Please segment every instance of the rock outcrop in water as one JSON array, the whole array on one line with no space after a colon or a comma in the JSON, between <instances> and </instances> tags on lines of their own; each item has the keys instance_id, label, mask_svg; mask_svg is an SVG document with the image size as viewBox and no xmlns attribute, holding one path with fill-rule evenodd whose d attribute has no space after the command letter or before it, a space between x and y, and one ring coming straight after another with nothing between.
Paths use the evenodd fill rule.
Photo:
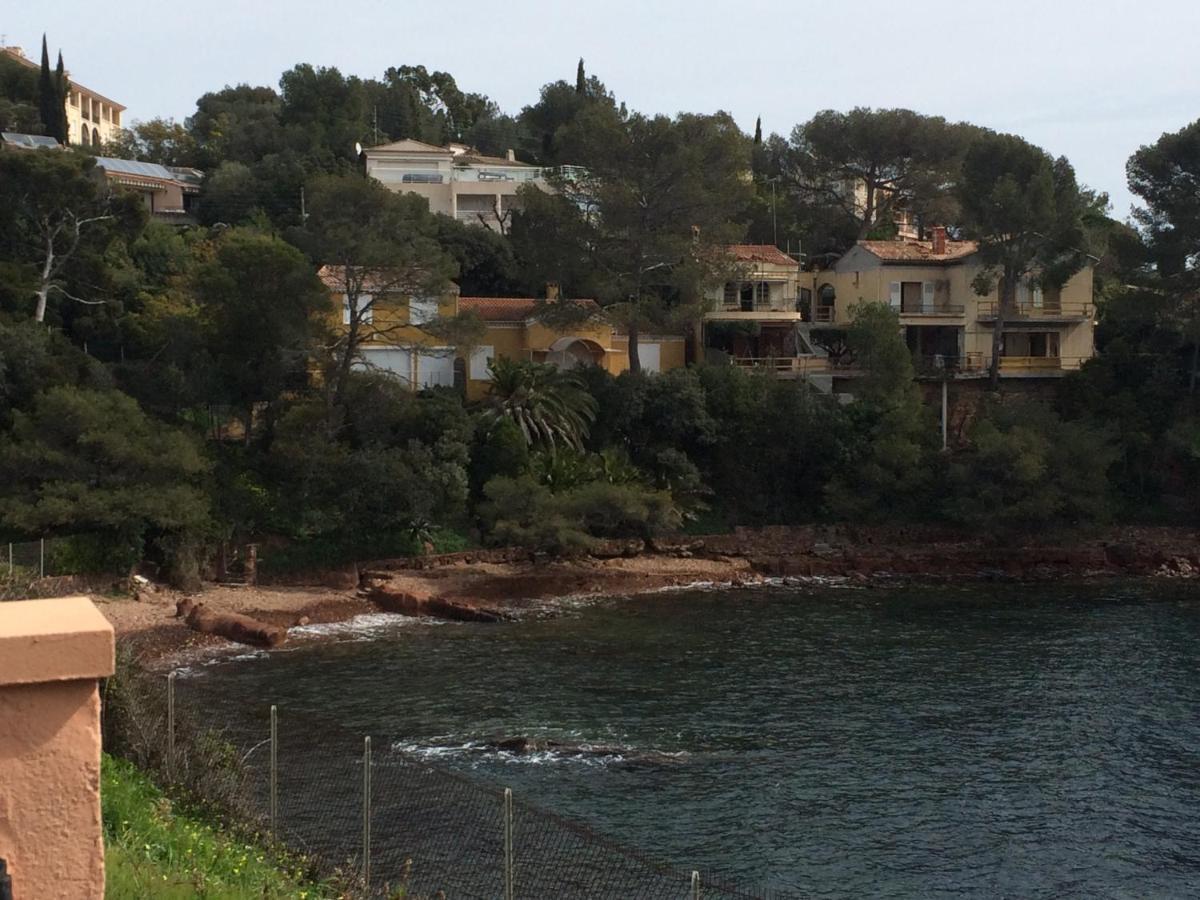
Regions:
<instances>
[{"instance_id":1,"label":"rock outcrop in water","mask_svg":"<svg viewBox=\"0 0 1200 900\"><path fill-rule=\"evenodd\" d=\"M287 633L286 628L266 623L241 614L214 611L188 597L177 603L176 616L184 618L187 625L197 632L217 635L236 642L258 647L271 648L278 646L286 641Z\"/></svg>"}]
</instances>

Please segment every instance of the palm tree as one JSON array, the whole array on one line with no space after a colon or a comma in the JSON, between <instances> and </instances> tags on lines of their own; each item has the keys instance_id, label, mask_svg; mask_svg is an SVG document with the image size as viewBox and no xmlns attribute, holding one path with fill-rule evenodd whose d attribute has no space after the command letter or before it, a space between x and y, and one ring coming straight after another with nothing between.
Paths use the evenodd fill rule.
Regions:
<instances>
[{"instance_id":1,"label":"palm tree","mask_svg":"<svg viewBox=\"0 0 1200 900\"><path fill-rule=\"evenodd\" d=\"M493 422L506 417L517 425L529 446L543 446L552 452L559 443L580 450L596 413L596 402L578 377L548 364L516 361L499 357L490 366L492 381L488 408L483 415Z\"/></svg>"}]
</instances>

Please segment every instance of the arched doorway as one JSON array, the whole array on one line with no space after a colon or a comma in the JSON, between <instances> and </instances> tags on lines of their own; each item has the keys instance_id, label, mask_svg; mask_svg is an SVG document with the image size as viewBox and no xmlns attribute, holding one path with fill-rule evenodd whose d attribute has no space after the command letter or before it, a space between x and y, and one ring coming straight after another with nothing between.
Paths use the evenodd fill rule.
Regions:
<instances>
[{"instance_id":1,"label":"arched doorway","mask_svg":"<svg viewBox=\"0 0 1200 900\"><path fill-rule=\"evenodd\" d=\"M555 366L562 369L571 369L582 365L601 364L604 358L605 350L594 340L570 336L557 339L548 349L546 361Z\"/></svg>"}]
</instances>

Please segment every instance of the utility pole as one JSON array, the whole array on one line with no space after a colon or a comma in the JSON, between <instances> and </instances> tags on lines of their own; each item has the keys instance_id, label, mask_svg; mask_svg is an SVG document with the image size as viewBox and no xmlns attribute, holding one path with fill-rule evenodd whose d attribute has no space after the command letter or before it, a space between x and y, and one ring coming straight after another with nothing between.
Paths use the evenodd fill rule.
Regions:
<instances>
[{"instance_id":1,"label":"utility pole","mask_svg":"<svg viewBox=\"0 0 1200 900\"><path fill-rule=\"evenodd\" d=\"M306 224L308 215L306 211L305 194L305 188L301 185L300 192L300 197L301 215L302 225Z\"/></svg>"}]
</instances>

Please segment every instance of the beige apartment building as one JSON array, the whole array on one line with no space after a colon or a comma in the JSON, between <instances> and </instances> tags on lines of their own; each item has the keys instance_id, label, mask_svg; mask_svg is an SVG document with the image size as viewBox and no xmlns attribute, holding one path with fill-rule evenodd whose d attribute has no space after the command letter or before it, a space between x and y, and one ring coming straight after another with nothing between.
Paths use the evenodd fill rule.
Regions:
<instances>
[{"instance_id":1,"label":"beige apartment building","mask_svg":"<svg viewBox=\"0 0 1200 900\"><path fill-rule=\"evenodd\" d=\"M981 267L975 242L949 240L944 229L936 228L930 240L861 241L825 269L808 272L773 247L733 247L730 252L744 267L739 279L710 294L702 338L708 359L726 357L733 364L819 379L853 375L854 364L838 337L852 321L854 306L866 302L886 302L896 310L919 374L982 378L990 367L993 331L997 326L999 301L998 284L984 297L975 292L973 281ZM1032 279L1017 286L1017 302L1004 321L999 366L1004 378L1053 378L1076 369L1094 355L1093 269L1090 261L1059 290L1044 289Z\"/></svg>"},{"instance_id":2,"label":"beige apartment building","mask_svg":"<svg viewBox=\"0 0 1200 900\"><path fill-rule=\"evenodd\" d=\"M70 88L65 106L68 126L67 142L74 145L99 147L116 138L122 126L123 117L126 107L82 85L71 77L67 71ZM0 47L0 52L22 64L35 69L40 69L40 64L28 58L20 47Z\"/></svg>"},{"instance_id":3,"label":"beige apartment building","mask_svg":"<svg viewBox=\"0 0 1200 900\"><path fill-rule=\"evenodd\" d=\"M432 212L448 215L466 223L483 225L505 234L517 205L517 191L524 184L532 183L543 189L548 189L543 168L517 160L512 149L503 157L484 156L466 145L452 144L441 147L410 139L365 149L366 173L392 190L414 193L427 198Z\"/></svg>"}]
</instances>

